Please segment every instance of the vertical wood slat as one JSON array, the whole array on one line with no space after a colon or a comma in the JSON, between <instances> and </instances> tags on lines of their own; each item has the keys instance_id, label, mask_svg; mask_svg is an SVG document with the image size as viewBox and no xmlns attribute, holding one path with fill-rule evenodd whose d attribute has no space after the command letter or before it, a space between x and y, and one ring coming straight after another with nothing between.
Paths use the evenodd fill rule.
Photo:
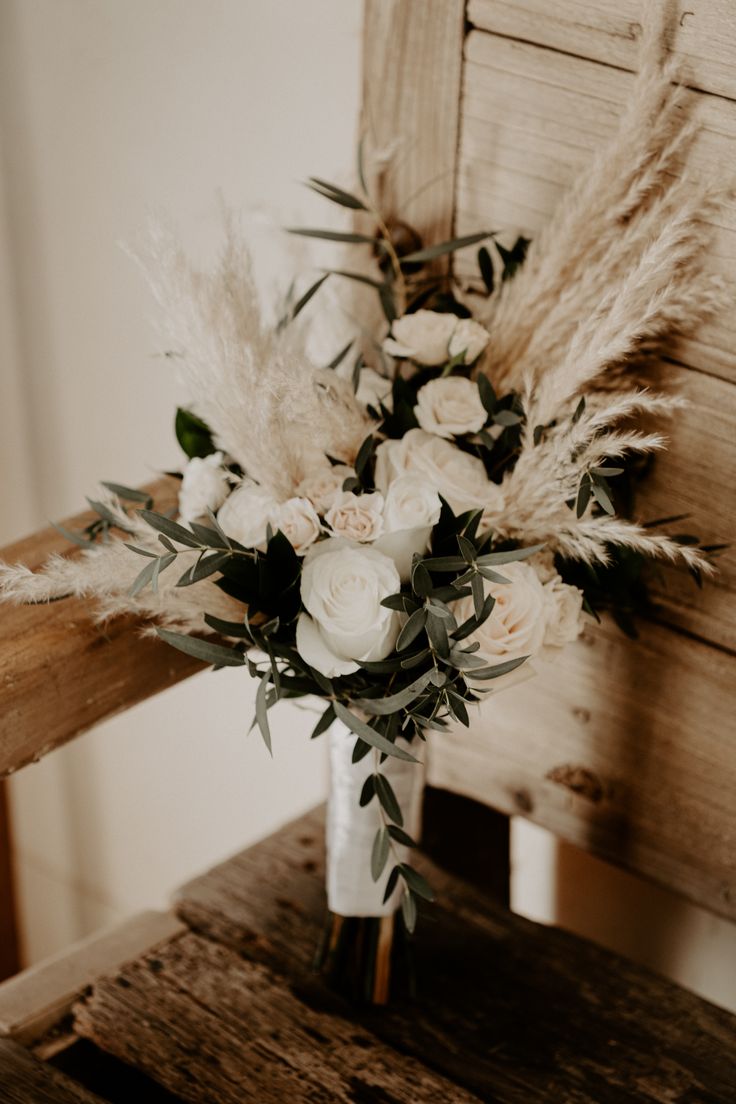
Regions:
<instances>
[{"instance_id":1,"label":"vertical wood slat","mask_svg":"<svg viewBox=\"0 0 736 1104\"><path fill-rule=\"evenodd\" d=\"M384 217L398 217L419 231L425 244L445 240L453 235L465 28L465 0L366 0L363 45L363 90L361 127L374 168L369 185ZM425 849L441 865L447 865L460 850L469 859L462 871L451 865L452 872L492 885L493 896L502 903L508 903L510 873L508 816L441 790L428 790L425 796ZM455 846L458 833L468 833L482 822L482 844L468 850Z\"/></svg>"}]
</instances>

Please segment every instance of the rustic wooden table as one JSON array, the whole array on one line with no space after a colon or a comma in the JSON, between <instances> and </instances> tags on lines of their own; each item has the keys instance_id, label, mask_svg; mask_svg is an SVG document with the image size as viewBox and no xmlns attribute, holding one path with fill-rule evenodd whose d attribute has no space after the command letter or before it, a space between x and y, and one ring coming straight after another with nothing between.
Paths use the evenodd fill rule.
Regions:
<instances>
[{"instance_id":1,"label":"rustic wooden table","mask_svg":"<svg viewBox=\"0 0 736 1104\"><path fill-rule=\"evenodd\" d=\"M87 987L70 1012L25 1046L11 1040L0 1041L0 1100L2 1104L185 1101L197 1104L284 1101L340 1101L369 1104L484 1101L618 1104L629 1101L710 1104L736 1100L736 1018L684 990L571 935L525 921L492 902L477 890L435 868L430 871L440 899L422 918L414 941L420 988L416 1001L403 998L387 1009L351 1009L316 976L311 966L324 914L322 813L314 812L185 886L174 904L180 921L163 921L158 944Z\"/></svg>"}]
</instances>

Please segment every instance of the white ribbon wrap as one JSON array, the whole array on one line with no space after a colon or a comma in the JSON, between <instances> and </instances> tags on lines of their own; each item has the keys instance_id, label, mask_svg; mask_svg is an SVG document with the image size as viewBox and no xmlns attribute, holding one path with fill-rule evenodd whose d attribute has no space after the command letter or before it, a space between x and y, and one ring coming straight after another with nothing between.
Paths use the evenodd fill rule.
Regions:
<instances>
[{"instance_id":1,"label":"white ribbon wrap","mask_svg":"<svg viewBox=\"0 0 736 1104\"><path fill-rule=\"evenodd\" d=\"M377 753L371 752L356 764L351 761L356 738L341 722L335 722L328 733L331 778L328 802L327 827L327 883L328 905L331 912L348 917L378 917L391 915L398 907L402 882L384 904L383 898L389 874L396 861L407 862L408 848L393 841L393 850L380 878L374 883L371 873L371 853L376 832L383 822L377 796L368 805L360 808L359 799L366 778L377 770ZM380 771L390 782L402 810L405 830L417 841L420 828L424 765L389 757L380 765ZM404 747L410 746L402 739L398 743ZM416 742L411 751L416 753Z\"/></svg>"}]
</instances>

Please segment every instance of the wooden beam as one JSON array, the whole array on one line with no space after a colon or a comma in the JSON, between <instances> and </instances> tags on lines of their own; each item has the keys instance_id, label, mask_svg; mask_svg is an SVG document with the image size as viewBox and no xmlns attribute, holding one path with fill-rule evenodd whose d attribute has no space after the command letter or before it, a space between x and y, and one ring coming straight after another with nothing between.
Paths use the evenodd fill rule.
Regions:
<instances>
[{"instance_id":1,"label":"wooden beam","mask_svg":"<svg viewBox=\"0 0 736 1104\"><path fill-rule=\"evenodd\" d=\"M0 1039L0 1082L3 1104L79 1104L105 1104L102 1100L52 1067L40 1061L27 1051L9 1040Z\"/></svg>"},{"instance_id":2,"label":"wooden beam","mask_svg":"<svg viewBox=\"0 0 736 1104\"><path fill-rule=\"evenodd\" d=\"M118 617L102 627L95 620L92 602L71 598L47 604L20 607L2 606L0 627L0 778L38 758L109 716L122 711L198 671L204 665L156 640L140 637L138 621L132 617ZM53 552L75 554L67 543L52 527L0 551L0 559L37 567ZM176 503L176 481L166 477L150 487L159 509L167 509ZM67 528L80 528L91 520L92 514L81 514L66 521Z\"/></svg>"}]
</instances>

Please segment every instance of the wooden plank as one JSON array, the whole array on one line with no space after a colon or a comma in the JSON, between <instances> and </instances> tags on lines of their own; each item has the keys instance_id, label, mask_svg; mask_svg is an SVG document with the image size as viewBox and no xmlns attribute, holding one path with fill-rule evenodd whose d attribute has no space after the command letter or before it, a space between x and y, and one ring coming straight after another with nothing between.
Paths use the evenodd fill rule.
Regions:
<instances>
[{"instance_id":1,"label":"wooden plank","mask_svg":"<svg viewBox=\"0 0 736 1104\"><path fill-rule=\"evenodd\" d=\"M614 5L597 0L556 0L552 5L546 0L469 0L467 20L477 28L550 47L557 50L626 69L637 69L642 20L647 0L620 0ZM698 0L697 5L683 1L676 5L667 0L656 0L658 8L674 9L667 39L668 49L682 62L688 84L708 92L736 98L736 72L733 61L736 50L736 9L731 0Z\"/></svg>"},{"instance_id":2,"label":"wooden plank","mask_svg":"<svg viewBox=\"0 0 736 1104\"><path fill-rule=\"evenodd\" d=\"M629 641L613 626L591 629L552 664L535 663L538 674L524 685L523 692L498 693L475 715L470 731L432 735L428 782L467 795L511 814L518 813L591 852L675 890L712 911L736 920L736 805L736 759L733 753L734 723L734 670L732 658L695 640L680 636L653 624L645 624L638 642Z\"/></svg>"},{"instance_id":3,"label":"wooden plank","mask_svg":"<svg viewBox=\"0 0 736 1104\"><path fill-rule=\"evenodd\" d=\"M398 216L412 225L429 243L450 237L452 229L465 0L366 0L363 39L363 87L361 124L369 153L386 165L371 182L383 216Z\"/></svg>"},{"instance_id":4,"label":"wooden plank","mask_svg":"<svg viewBox=\"0 0 736 1104\"><path fill-rule=\"evenodd\" d=\"M17 925L9 812L7 800L7 785L0 781L0 981L16 973L19 968L18 954Z\"/></svg>"},{"instance_id":5,"label":"wooden plank","mask_svg":"<svg viewBox=\"0 0 736 1104\"><path fill-rule=\"evenodd\" d=\"M474 30L467 38L457 193L457 231L464 234L482 225L515 228L532 238L547 221L577 173L589 163L592 153L614 132L634 78L631 74L525 43ZM702 126L687 159L693 174L730 189L730 166L736 159L736 102L694 92L694 112ZM680 362L732 381L736 381L736 314L728 309L701 328L693 338L673 345L672 354ZM708 267L722 276L736 298L736 196L730 194L718 218ZM463 256L461 271L466 271L473 258Z\"/></svg>"},{"instance_id":6,"label":"wooden plank","mask_svg":"<svg viewBox=\"0 0 736 1104\"><path fill-rule=\"evenodd\" d=\"M102 1104L101 1100L51 1067L39 1061L20 1046L8 1039L0 1039L0 1098L3 1104Z\"/></svg>"},{"instance_id":7,"label":"wooden plank","mask_svg":"<svg viewBox=\"0 0 736 1104\"><path fill-rule=\"evenodd\" d=\"M183 925L172 914L149 910L101 932L97 932L57 954L27 969L0 985L0 1036L8 1036L26 1046L34 1045L45 1034L61 1022L83 990L101 974L112 971L161 943L175 938L183 932Z\"/></svg>"},{"instance_id":8,"label":"wooden plank","mask_svg":"<svg viewBox=\"0 0 736 1104\"><path fill-rule=\"evenodd\" d=\"M401 1000L385 1009L344 1012L351 1021L484 1099L513 1104L534 1102L616 1104L625 1102L730 1101L736 1079L735 1018L637 966L566 933L534 924L507 912L459 880L425 864L423 868L438 892L439 902L420 921L413 943L420 989L417 1001ZM179 898L179 913L197 930L254 961L264 962L284 975L292 988L310 1008L337 1007L311 972L310 961L323 918L323 817L311 814L182 888Z\"/></svg>"},{"instance_id":9,"label":"wooden plank","mask_svg":"<svg viewBox=\"0 0 736 1104\"><path fill-rule=\"evenodd\" d=\"M290 990L288 984L259 963L249 962L224 947L192 934L126 967L115 977L97 981L90 997L77 1007L75 1025L77 1032L154 1079L192 1104L234 1104L324 1100L350 1102L358 1100L404 1102L439 1100L471 1103L479 1098L455 1086L414 1059L398 1053L339 1016L309 1008Z\"/></svg>"},{"instance_id":10,"label":"wooden plank","mask_svg":"<svg viewBox=\"0 0 736 1104\"><path fill-rule=\"evenodd\" d=\"M141 638L137 619L120 616L102 627L95 622L91 602L70 598L47 604L17 607L3 605L0 621L0 777L38 758L100 721L160 691L201 669L203 665L157 640ZM0 551L0 559L37 567L53 552L67 552L71 546L52 527ZM166 478L152 486L158 507L165 510L175 503L175 481ZM65 521L68 528L79 528L92 518L88 513Z\"/></svg>"}]
</instances>

